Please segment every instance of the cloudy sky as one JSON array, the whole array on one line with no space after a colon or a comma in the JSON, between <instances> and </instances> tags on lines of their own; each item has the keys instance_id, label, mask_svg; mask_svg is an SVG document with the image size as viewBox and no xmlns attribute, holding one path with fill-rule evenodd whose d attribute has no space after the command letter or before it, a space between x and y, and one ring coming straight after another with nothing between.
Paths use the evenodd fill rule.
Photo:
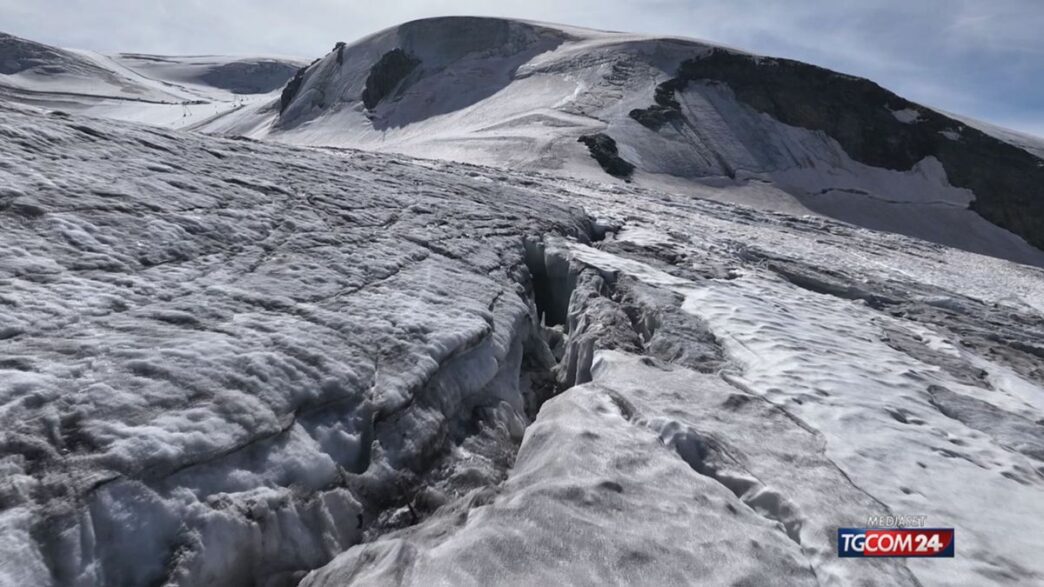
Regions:
<instances>
[{"instance_id":1,"label":"cloudy sky","mask_svg":"<svg viewBox=\"0 0 1044 587\"><path fill-rule=\"evenodd\" d=\"M799 59L872 79L910 99L1044 137L1044 0L497 0L416 0L361 2L354 0L0 0L0 30L51 44L111 52L279 54L312 58L327 52L337 40L348 41L407 20L440 15L461 14L506 16L614 30L695 37L760 53Z\"/></svg>"}]
</instances>

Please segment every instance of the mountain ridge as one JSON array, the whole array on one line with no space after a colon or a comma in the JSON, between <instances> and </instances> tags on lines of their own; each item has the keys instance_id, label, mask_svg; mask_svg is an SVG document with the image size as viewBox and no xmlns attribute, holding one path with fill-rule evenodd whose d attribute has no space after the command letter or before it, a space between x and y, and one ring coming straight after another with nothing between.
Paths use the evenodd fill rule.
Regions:
<instances>
[{"instance_id":1,"label":"mountain ridge","mask_svg":"<svg viewBox=\"0 0 1044 587\"><path fill-rule=\"evenodd\" d=\"M0 98L45 108L177 128L186 127L205 117L238 108L262 95L281 88L303 62L295 59L270 56L226 56L204 55L165 56L136 53L120 53L109 55L78 49L61 49L0 32Z\"/></svg>"},{"instance_id":2,"label":"mountain ridge","mask_svg":"<svg viewBox=\"0 0 1044 587\"><path fill-rule=\"evenodd\" d=\"M293 91L284 91L279 109L259 103L197 126L207 132L272 139L295 144L350 147L485 164L556 170L579 177L611 179L577 142L584 136L606 135L616 145L620 178L679 192L696 183L732 184L735 201L777 209L799 209L1035 265L1044 265L1044 199L1038 191L1044 160L1023 141L1016 145L889 92L872 81L791 60L763 57L694 40L596 31L524 21L473 17L449 17L409 22L344 45L299 71ZM395 72L379 100L365 99L366 86L383 56L401 52L410 70ZM819 80L814 91L800 87L804 78ZM728 71L715 65L731 59ZM462 30L487 31L469 37Z\"/></svg>"}]
</instances>

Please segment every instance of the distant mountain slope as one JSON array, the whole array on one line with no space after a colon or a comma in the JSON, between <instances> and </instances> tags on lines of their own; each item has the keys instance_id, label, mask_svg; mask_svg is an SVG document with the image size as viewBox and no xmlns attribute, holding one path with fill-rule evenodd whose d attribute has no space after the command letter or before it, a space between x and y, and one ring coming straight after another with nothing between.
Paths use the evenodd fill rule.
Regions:
<instances>
[{"instance_id":1,"label":"distant mountain slope","mask_svg":"<svg viewBox=\"0 0 1044 587\"><path fill-rule=\"evenodd\" d=\"M89 51L61 49L0 33L0 98L31 105L174 127L186 126L239 107L263 94L280 89L303 63L296 60L264 57L192 56L181 57L132 54L104 55Z\"/></svg>"},{"instance_id":2,"label":"distant mountain slope","mask_svg":"<svg viewBox=\"0 0 1044 587\"><path fill-rule=\"evenodd\" d=\"M238 94L263 94L282 88L303 64L295 61L267 57L243 58L220 56L172 56L122 53L112 57L115 61L143 75L168 82L212 87Z\"/></svg>"},{"instance_id":3,"label":"distant mountain slope","mask_svg":"<svg viewBox=\"0 0 1044 587\"><path fill-rule=\"evenodd\" d=\"M10 35L0 33L0 82L4 88L25 92L45 92L93 97L109 97L147 101L171 101L181 98L157 83L152 83L107 66L102 57L88 53L59 49Z\"/></svg>"},{"instance_id":4,"label":"distant mountain slope","mask_svg":"<svg viewBox=\"0 0 1044 587\"><path fill-rule=\"evenodd\" d=\"M999 138L891 93L873 83L798 62L760 57L691 40L612 33L502 19L455 17L409 22L336 49L300 72L276 99L216 117L198 126L201 130L302 144L354 147L428 157L558 172L608 181L631 181L672 191L691 192L695 183L727 187L725 198L779 210L816 212L869 227L897 232L1026 263L1044 265L1044 162L1030 142Z\"/></svg>"},{"instance_id":5,"label":"distant mountain slope","mask_svg":"<svg viewBox=\"0 0 1044 587\"><path fill-rule=\"evenodd\" d=\"M542 171L607 182L631 182L673 193L694 194L712 185L713 197L788 213L818 214L1028 264L1044 266L1044 141L937 111L904 99L871 82L795 61L755 56L689 39L663 38L494 18L450 17L407 22L347 45L343 43L309 65L287 59L198 56L172 57L127 53L111 56L54 48L9 36L0 37L0 97L33 105L150 124L315 146L351 147L431 158Z\"/></svg>"}]
</instances>

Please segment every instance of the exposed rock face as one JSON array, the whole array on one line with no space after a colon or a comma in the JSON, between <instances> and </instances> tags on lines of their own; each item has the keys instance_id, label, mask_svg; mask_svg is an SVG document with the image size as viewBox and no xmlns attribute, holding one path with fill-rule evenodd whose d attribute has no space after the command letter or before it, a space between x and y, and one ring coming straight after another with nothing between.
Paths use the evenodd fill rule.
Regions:
<instances>
[{"instance_id":1,"label":"exposed rock face","mask_svg":"<svg viewBox=\"0 0 1044 587\"><path fill-rule=\"evenodd\" d=\"M384 54L377 63L373 66L367 79L361 99L368 110L376 107L378 103L386 97L420 64L420 60L408 54L399 47Z\"/></svg>"},{"instance_id":2,"label":"exposed rock face","mask_svg":"<svg viewBox=\"0 0 1044 587\"><path fill-rule=\"evenodd\" d=\"M309 67L300 67L283 89L280 98L280 113L284 112L296 96L304 80L304 77Z\"/></svg>"},{"instance_id":3,"label":"exposed rock face","mask_svg":"<svg viewBox=\"0 0 1044 587\"><path fill-rule=\"evenodd\" d=\"M636 167L619 156L615 140L603 133L581 136L577 141L586 145L592 156L608 174L625 179L630 177Z\"/></svg>"},{"instance_id":4,"label":"exposed rock face","mask_svg":"<svg viewBox=\"0 0 1044 587\"><path fill-rule=\"evenodd\" d=\"M936 112L910 102L872 82L792 60L751 56L717 49L703 57L682 62L675 77L658 87L654 107L630 112L632 117L653 130L682 116L672 95L692 81L708 79L726 83L740 101L786 124L827 133L855 160L871 166L906 171L929 156L940 160L952 185L972 190L976 198L970 207L988 220L1019 235L1038 248L1044 248L1044 161L1024 150L990 136Z\"/></svg>"},{"instance_id":5,"label":"exposed rock face","mask_svg":"<svg viewBox=\"0 0 1044 587\"><path fill-rule=\"evenodd\" d=\"M201 76L201 80L212 86L228 90L238 94L257 94L270 92L284 85L294 75L297 68L288 63L270 60L259 60L257 61L238 61L221 65Z\"/></svg>"},{"instance_id":6,"label":"exposed rock face","mask_svg":"<svg viewBox=\"0 0 1044 587\"><path fill-rule=\"evenodd\" d=\"M673 78L658 85L655 91L654 105L644 109L634 109L629 112L629 116L645 126L653 130L658 130L667 123L679 121L683 118L679 103L675 97L675 92L683 88L687 81L677 78Z\"/></svg>"}]
</instances>

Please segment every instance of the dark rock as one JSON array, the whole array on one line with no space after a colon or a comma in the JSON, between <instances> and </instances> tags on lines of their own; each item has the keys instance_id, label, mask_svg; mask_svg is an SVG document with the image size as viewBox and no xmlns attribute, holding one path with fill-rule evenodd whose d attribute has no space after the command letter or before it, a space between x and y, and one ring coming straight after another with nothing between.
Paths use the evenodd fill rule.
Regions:
<instances>
[{"instance_id":1,"label":"dark rock","mask_svg":"<svg viewBox=\"0 0 1044 587\"><path fill-rule=\"evenodd\" d=\"M283 113L296 96L303 82L305 74L310 66L299 68L281 92L280 103L280 114Z\"/></svg>"},{"instance_id":2,"label":"dark rock","mask_svg":"<svg viewBox=\"0 0 1044 587\"><path fill-rule=\"evenodd\" d=\"M591 155L608 174L625 179L630 177L635 169L634 165L621 158L618 154L618 150L615 140L603 133L580 136L578 141L586 145Z\"/></svg>"},{"instance_id":3,"label":"dark rock","mask_svg":"<svg viewBox=\"0 0 1044 587\"><path fill-rule=\"evenodd\" d=\"M655 91L654 99L655 104L645 109L634 109L629 112L629 116L645 126L653 130L658 130L666 124L682 120L683 116L678 102L675 96L675 92L684 88L688 81L677 78L673 78L658 85Z\"/></svg>"},{"instance_id":4,"label":"dark rock","mask_svg":"<svg viewBox=\"0 0 1044 587\"><path fill-rule=\"evenodd\" d=\"M343 65L343 51L347 43L341 41L335 44L335 50L338 56L336 57L338 65Z\"/></svg>"},{"instance_id":5,"label":"dark rock","mask_svg":"<svg viewBox=\"0 0 1044 587\"><path fill-rule=\"evenodd\" d=\"M675 77L657 87L655 107L632 111L631 116L654 131L670 121L680 119L681 114L673 94L695 80L714 80L726 83L741 102L786 124L824 132L836 140L853 160L872 166L905 171L930 155L940 160L952 185L973 191L976 199L969 207L989 221L1020 236L1033 245L1044 250L1044 160L1028 152L905 99L868 80L846 75L792 60L750 56L717 49L703 57L683 62ZM896 119L892 112L905 109L917 110L920 118L909 124Z\"/></svg>"},{"instance_id":6,"label":"dark rock","mask_svg":"<svg viewBox=\"0 0 1044 587\"><path fill-rule=\"evenodd\" d=\"M422 61L397 48L384 54L371 69L362 94L362 101L367 109L374 109L379 102L392 93L395 89Z\"/></svg>"}]
</instances>

